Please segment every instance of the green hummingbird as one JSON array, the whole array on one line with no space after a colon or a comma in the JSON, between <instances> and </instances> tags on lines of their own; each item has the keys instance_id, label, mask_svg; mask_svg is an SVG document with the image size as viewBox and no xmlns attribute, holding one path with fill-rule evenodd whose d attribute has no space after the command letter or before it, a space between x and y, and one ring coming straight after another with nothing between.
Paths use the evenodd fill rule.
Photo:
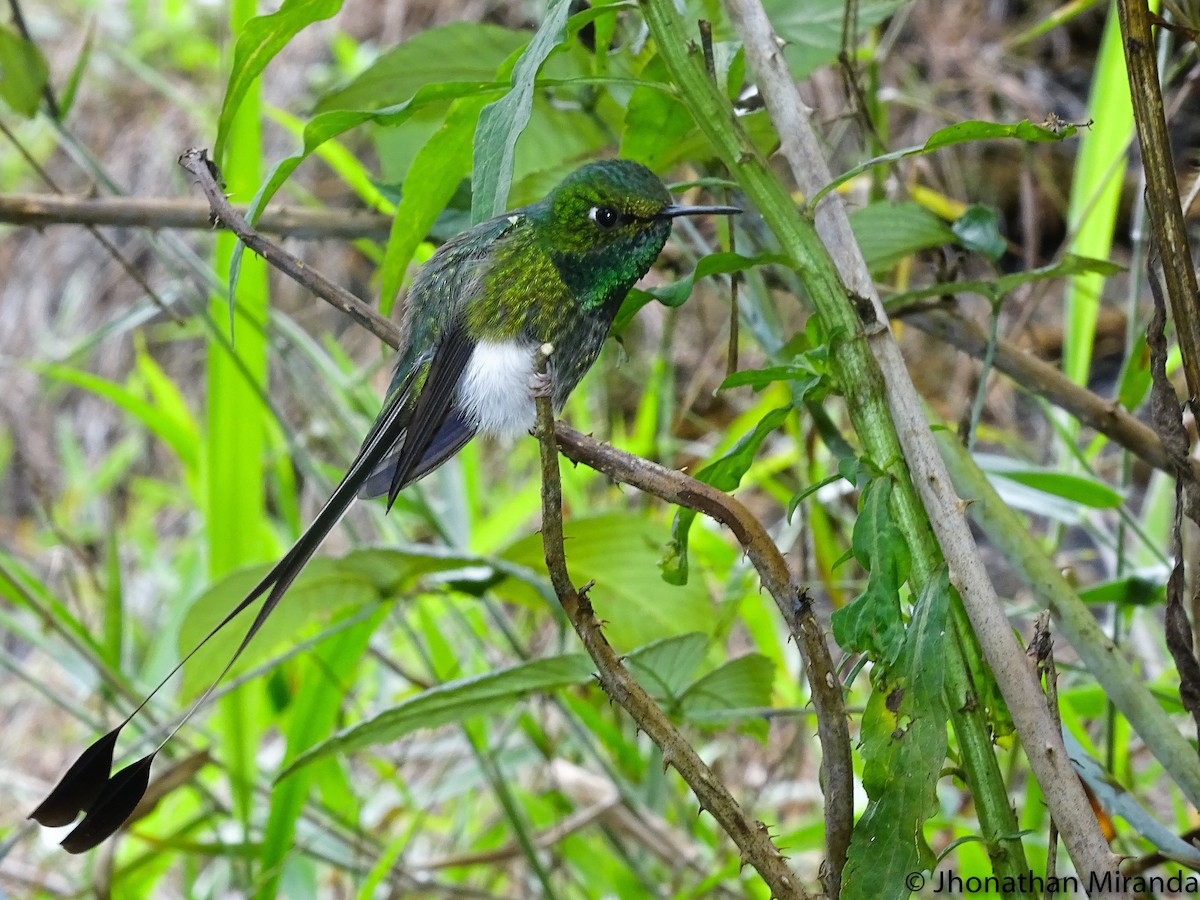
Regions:
<instances>
[{"instance_id":1,"label":"green hummingbird","mask_svg":"<svg viewBox=\"0 0 1200 900\"><path fill-rule=\"evenodd\" d=\"M596 360L626 293L649 269L664 246L676 216L739 213L734 206L676 206L663 182L647 167L627 159L588 163L570 174L541 201L486 221L445 242L414 278L402 315L403 338L395 371L381 411L343 479L299 540L251 591L118 726L85 750L31 817L44 826L67 826L83 811L86 815L61 843L72 854L93 848L121 827L146 792L153 758L214 690L355 497L386 497L389 511L401 490L446 462L477 434L510 437L530 432L535 422L535 393L550 394L556 413ZM266 594L265 601L227 665L159 746L145 757L110 775L116 740L121 730L196 651L245 609ZM546 342L554 347L546 375L535 375L535 352Z\"/></svg>"}]
</instances>

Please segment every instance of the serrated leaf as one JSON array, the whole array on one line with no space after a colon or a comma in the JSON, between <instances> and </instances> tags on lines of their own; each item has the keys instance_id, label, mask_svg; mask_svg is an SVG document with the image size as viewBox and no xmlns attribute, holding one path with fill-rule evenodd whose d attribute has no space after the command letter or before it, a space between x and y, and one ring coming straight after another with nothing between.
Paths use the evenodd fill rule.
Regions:
<instances>
[{"instance_id":1,"label":"serrated leaf","mask_svg":"<svg viewBox=\"0 0 1200 900\"><path fill-rule=\"evenodd\" d=\"M534 85L539 70L549 55L565 39L565 27L570 7L570 0L551 0L537 31L513 69L511 88L504 96L485 107L480 114L474 144L472 187L472 219L477 223L501 213L506 209L511 181L516 141L529 121L532 111Z\"/></svg>"},{"instance_id":2,"label":"serrated leaf","mask_svg":"<svg viewBox=\"0 0 1200 900\"><path fill-rule=\"evenodd\" d=\"M899 591L908 576L910 561L908 546L888 507L893 485L888 477L879 477L870 482L864 490L861 510L856 520L852 535L853 556L868 572L867 586L863 593L830 616L833 633L838 645L849 651L866 653L871 659L889 667L894 664L904 645L904 626L901 614Z\"/></svg>"},{"instance_id":3,"label":"serrated leaf","mask_svg":"<svg viewBox=\"0 0 1200 900\"><path fill-rule=\"evenodd\" d=\"M995 262L1003 256L1007 249L1007 242L1000 233L996 210L980 205L973 205L951 225L951 229L959 244L965 248L979 253Z\"/></svg>"},{"instance_id":4,"label":"serrated leaf","mask_svg":"<svg viewBox=\"0 0 1200 900\"><path fill-rule=\"evenodd\" d=\"M932 868L936 861L922 834L925 821L937 810L935 787L946 757L948 712L943 695L946 623L950 593L947 570L943 566L918 597L897 665L880 676L862 719L863 785L871 801L854 828L843 878L842 897L851 900L878 900L882 898L906 898L910 892L903 880L908 873Z\"/></svg>"},{"instance_id":5,"label":"serrated leaf","mask_svg":"<svg viewBox=\"0 0 1200 900\"><path fill-rule=\"evenodd\" d=\"M15 112L27 118L36 115L49 75L47 63L37 45L6 26L0 26L0 98Z\"/></svg>"},{"instance_id":6,"label":"serrated leaf","mask_svg":"<svg viewBox=\"0 0 1200 900\"><path fill-rule=\"evenodd\" d=\"M913 202L878 202L849 213L850 224L866 262L872 273L890 269L903 259L920 250L949 244L955 242L955 234L942 219L925 208Z\"/></svg>"},{"instance_id":7,"label":"serrated leaf","mask_svg":"<svg viewBox=\"0 0 1200 900\"><path fill-rule=\"evenodd\" d=\"M734 490L750 467L763 441L782 424L792 409L790 405L772 411L762 418L752 431L742 436L735 445L719 457L696 472L695 478L720 490L728 492ZM688 578L688 534L697 513L690 509L680 509L675 516L672 528L672 535L666 554L660 563L663 580L672 585L686 585Z\"/></svg>"},{"instance_id":8,"label":"serrated leaf","mask_svg":"<svg viewBox=\"0 0 1200 900\"><path fill-rule=\"evenodd\" d=\"M624 661L632 674L655 699L674 703L703 660L709 639L705 634L693 632L654 641L627 654Z\"/></svg>"},{"instance_id":9,"label":"serrated leaf","mask_svg":"<svg viewBox=\"0 0 1200 900\"><path fill-rule=\"evenodd\" d=\"M218 120L218 130L212 158L220 165L224 158L224 149L234 117L248 90L272 59L303 29L314 22L330 18L341 8L342 0L285 0L276 12L250 19L239 33L229 77Z\"/></svg>"},{"instance_id":10,"label":"serrated leaf","mask_svg":"<svg viewBox=\"0 0 1200 900\"><path fill-rule=\"evenodd\" d=\"M424 691L357 725L343 730L302 754L278 776L280 781L296 770L332 753L348 753L365 747L390 742L421 728L431 728L477 716L509 710L514 702L531 693L546 692L587 683L593 679L594 664L586 654L568 654L544 658L502 669L445 683Z\"/></svg>"}]
</instances>

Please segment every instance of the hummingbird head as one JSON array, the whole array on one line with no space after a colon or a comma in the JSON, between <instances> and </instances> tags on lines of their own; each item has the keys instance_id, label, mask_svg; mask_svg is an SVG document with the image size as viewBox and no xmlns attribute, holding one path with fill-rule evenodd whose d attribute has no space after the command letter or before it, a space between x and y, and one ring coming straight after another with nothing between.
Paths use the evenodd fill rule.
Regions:
<instances>
[{"instance_id":1,"label":"hummingbird head","mask_svg":"<svg viewBox=\"0 0 1200 900\"><path fill-rule=\"evenodd\" d=\"M674 216L709 213L730 214L741 211L732 207L700 207L676 206L662 181L646 166L629 160L616 159L588 163L569 175L531 212L538 221L541 240L575 299L587 309L616 308L634 283L648 271L666 243Z\"/></svg>"}]
</instances>

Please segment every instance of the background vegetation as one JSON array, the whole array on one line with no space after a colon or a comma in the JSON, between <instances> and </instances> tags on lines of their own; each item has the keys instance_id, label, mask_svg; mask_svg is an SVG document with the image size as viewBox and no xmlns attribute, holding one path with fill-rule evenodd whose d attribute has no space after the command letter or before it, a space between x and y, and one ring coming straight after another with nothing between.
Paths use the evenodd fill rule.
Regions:
<instances>
[{"instance_id":1,"label":"background vegetation","mask_svg":"<svg viewBox=\"0 0 1200 900\"><path fill-rule=\"evenodd\" d=\"M0 731L0 883L11 895L218 896L769 896L772 890L645 735L601 690L549 582L543 555L537 442L472 446L384 513L376 504L357 505L205 710L160 759L146 808L106 847L76 859L25 818L83 745L122 717L298 536L359 446L389 375L389 352L371 335L205 228L209 209L175 161L185 147L211 147L234 203L273 197L262 224L308 263L391 315L415 264L475 218L536 199L582 161L614 153L642 160L690 193L747 207L737 223L685 220L562 417L583 432L731 491L768 530L830 635L853 742L853 789L836 793L800 653L753 564L727 530L579 465L561 472L567 559L625 664L784 856L800 891L818 892L833 843L828 809L854 810L842 896L907 896L907 873L1070 874L1085 863L1062 856L1020 732L1033 710L1013 707L967 587L961 604L914 492L885 401L899 386L857 339L864 315L818 277L833 268L814 245L796 174L775 151L791 132L769 116L726 6L692 2L673 33L668 3L285 3L276 15L236 0L226 5L41 3L0 28L0 235L1 471L0 696L8 726ZM1200 788L1194 726L1167 641L1197 620L1190 586L1177 584L1174 630L1164 627L1168 577L1196 540L1174 530L1176 487L1194 478L1177 442L1128 415L1147 407L1153 358L1174 374L1198 348L1148 343L1147 258L1180 261L1161 240L1151 253L1133 114L1116 9L1097 4L768 1L763 4L814 115L862 252L890 314L959 495L968 498L990 577L1023 644L1033 640L1036 613L1052 608L1057 713L1075 769L1095 800L1080 831L1102 828L1129 872L1168 875L1200 867L1190 843ZM1164 9L1175 30L1156 30L1168 121L1186 194L1196 137L1194 8ZM130 760L151 748L240 640L237 629L205 650L123 739ZM29 194L96 195L110 218L120 196L182 200L182 206L136 205L96 231L78 202L47 212ZM703 57L699 18L712 23L712 71L695 84L681 61ZM1015 647L1003 663L1026 678L1033 664Z\"/></svg>"}]
</instances>

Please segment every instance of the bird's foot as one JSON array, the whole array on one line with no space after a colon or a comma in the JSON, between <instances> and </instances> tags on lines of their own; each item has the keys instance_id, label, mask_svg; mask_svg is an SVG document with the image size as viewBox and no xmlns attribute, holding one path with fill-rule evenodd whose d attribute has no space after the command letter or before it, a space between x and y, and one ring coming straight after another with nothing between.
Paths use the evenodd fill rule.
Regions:
<instances>
[{"instance_id":1,"label":"bird's foot","mask_svg":"<svg viewBox=\"0 0 1200 900\"><path fill-rule=\"evenodd\" d=\"M548 397L552 396L553 387L553 383L551 375L545 372L535 372L530 378L530 387L531 393L534 398Z\"/></svg>"}]
</instances>

